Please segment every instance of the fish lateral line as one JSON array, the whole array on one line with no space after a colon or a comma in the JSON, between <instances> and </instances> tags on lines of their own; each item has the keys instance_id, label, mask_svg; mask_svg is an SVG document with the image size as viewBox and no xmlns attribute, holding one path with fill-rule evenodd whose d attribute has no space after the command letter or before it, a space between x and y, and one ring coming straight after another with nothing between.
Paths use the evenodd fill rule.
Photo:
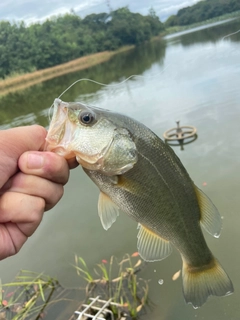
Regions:
<instances>
[{"instance_id":1,"label":"fish lateral line","mask_svg":"<svg viewBox=\"0 0 240 320\"><path fill-rule=\"evenodd\" d=\"M104 229L108 230L116 220L119 213L119 208L140 224L137 240L137 245L140 256L147 261L156 261L164 259L172 253L172 244L176 247L182 256L183 264L182 271L183 289L185 301L192 304L194 308L200 307L211 295L224 296L233 292L232 282L215 258L213 258L200 228L200 222L207 231L216 237L220 234L221 218L216 208L204 193L194 185L189 175L179 159L172 149L164 144L149 128L129 117L101 109L97 110L92 108L98 118L94 125L79 121L79 115L75 109L70 120L67 116L56 111L58 106L56 102L54 116L47 136L54 139L50 141L53 152L56 146L54 142L60 133L60 125L66 121L74 121L76 128L72 136L69 152L76 148L85 155L83 160L96 154L102 155L103 149L110 145L101 167L94 164L82 168L86 173L101 190L98 203L98 213ZM129 130L130 136L124 129ZM115 140L111 143L114 134ZM128 166L131 160L131 168ZM161 237L162 233L165 238Z\"/></svg>"},{"instance_id":2,"label":"fish lateral line","mask_svg":"<svg viewBox=\"0 0 240 320\"><path fill-rule=\"evenodd\" d=\"M175 196L172 191L169 185L162 175L159 171L154 163L150 161L150 159L138 151L138 154L144 158L155 170L157 173L161 178L164 183L171 194L177 207L180 209L178 204L175 198Z\"/></svg>"}]
</instances>

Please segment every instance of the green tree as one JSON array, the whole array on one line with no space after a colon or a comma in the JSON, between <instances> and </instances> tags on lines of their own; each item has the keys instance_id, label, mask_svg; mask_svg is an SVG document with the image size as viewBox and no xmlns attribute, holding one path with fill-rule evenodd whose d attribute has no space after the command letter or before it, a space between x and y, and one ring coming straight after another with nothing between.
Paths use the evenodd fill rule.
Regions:
<instances>
[{"instance_id":1,"label":"green tree","mask_svg":"<svg viewBox=\"0 0 240 320\"><path fill-rule=\"evenodd\" d=\"M55 16L43 22L27 26L23 22L16 24L11 24L6 21L0 22L0 77L3 78L8 75L18 72L19 73L27 72L41 69L57 65L91 53L107 50L113 50L123 45L132 44L139 44L158 34L163 29L163 25L152 8L147 17L137 13L132 13L126 6L109 13L91 14L82 19L74 12L60 16Z\"/></svg>"},{"instance_id":2,"label":"green tree","mask_svg":"<svg viewBox=\"0 0 240 320\"><path fill-rule=\"evenodd\" d=\"M164 25L168 27L176 25L187 25L202 21L229 13L240 10L240 0L205 0L203 1L198 1L195 5L181 9L178 11L177 15L174 15L168 18Z\"/></svg>"}]
</instances>

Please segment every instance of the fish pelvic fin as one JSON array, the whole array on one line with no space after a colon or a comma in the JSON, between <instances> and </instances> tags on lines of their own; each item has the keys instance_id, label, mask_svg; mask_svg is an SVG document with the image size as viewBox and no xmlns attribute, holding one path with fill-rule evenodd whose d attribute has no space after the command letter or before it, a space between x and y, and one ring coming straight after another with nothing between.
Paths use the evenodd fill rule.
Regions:
<instances>
[{"instance_id":1,"label":"fish pelvic fin","mask_svg":"<svg viewBox=\"0 0 240 320\"><path fill-rule=\"evenodd\" d=\"M118 215L119 215L119 209L117 205L109 198L109 196L102 192L100 192L98 203L98 212L102 225L105 230L108 230L111 226L116 220Z\"/></svg>"},{"instance_id":2,"label":"fish pelvic fin","mask_svg":"<svg viewBox=\"0 0 240 320\"><path fill-rule=\"evenodd\" d=\"M153 232L148 229L144 226L140 224L139 223L138 229L139 227L138 238L138 244L137 242L138 251L141 257L146 261L156 261L165 259L166 257L170 255L172 251L172 246L171 248L170 242L162 238Z\"/></svg>"},{"instance_id":3,"label":"fish pelvic fin","mask_svg":"<svg viewBox=\"0 0 240 320\"><path fill-rule=\"evenodd\" d=\"M201 221L200 219L201 224L207 232L217 238L221 235L220 234L222 226L222 221L221 216L218 211L218 210L212 202L207 196L204 192L194 185L201 214Z\"/></svg>"},{"instance_id":4,"label":"fish pelvic fin","mask_svg":"<svg viewBox=\"0 0 240 320\"><path fill-rule=\"evenodd\" d=\"M183 258L182 279L183 277L183 292L186 303L192 304L195 309L199 308L205 303L209 296L226 296L232 294L234 290L232 283L230 279L226 273L217 260L214 257L209 264L202 267L197 268L193 268L186 263Z\"/></svg>"}]
</instances>

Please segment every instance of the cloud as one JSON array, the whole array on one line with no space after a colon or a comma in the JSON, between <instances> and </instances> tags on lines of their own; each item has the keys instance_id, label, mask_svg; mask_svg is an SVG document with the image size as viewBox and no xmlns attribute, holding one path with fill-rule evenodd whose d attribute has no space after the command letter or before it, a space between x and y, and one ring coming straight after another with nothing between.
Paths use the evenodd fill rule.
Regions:
<instances>
[{"instance_id":1,"label":"cloud","mask_svg":"<svg viewBox=\"0 0 240 320\"><path fill-rule=\"evenodd\" d=\"M42 21L51 16L67 13L72 9L83 17L91 13L107 12L109 10L108 3L114 11L119 7L128 6L131 11L147 15L149 10L152 6L162 21L169 16L176 13L180 8L192 5L201 0L133 0L79 0L50 0L41 0L41 2L38 0L0 0L0 19L8 20L12 21L23 20L27 23L31 23L37 21Z\"/></svg>"},{"instance_id":2,"label":"cloud","mask_svg":"<svg viewBox=\"0 0 240 320\"><path fill-rule=\"evenodd\" d=\"M188 1L185 1L177 4L173 4L169 6L162 9L161 10L162 13L176 12L180 9L186 7L191 6L197 3L198 2L200 1L198 0L192 0Z\"/></svg>"}]
</instances>

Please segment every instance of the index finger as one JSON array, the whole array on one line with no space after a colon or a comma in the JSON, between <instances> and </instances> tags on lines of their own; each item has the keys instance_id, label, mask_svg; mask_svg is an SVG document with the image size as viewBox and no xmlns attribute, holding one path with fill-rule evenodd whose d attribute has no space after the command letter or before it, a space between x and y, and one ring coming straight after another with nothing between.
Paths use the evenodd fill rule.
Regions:
<instances>
[{"instance_id":1,"label":"index finger","mask_svg":"<svg viewBox=\"0 0 240 320\"><path fill-rule=\"evenodd\" d=\"M33 175L38 176L56 183L65 184L67 183L69 176L69 169L67 161L61 156L52 152L43 152L29 151L22 154L19 159L18 164L21 171L22 172L29 175Z\"/></svg>"},{"instance_id":2,"label":"index finger","mask_svg":"<svg viewBox=\"0 0 240 320\"><path fill-rule=\"evenodd\" d=\"M42 150L47 132L44 128L38 125L32 125L34 126L29 126L14 128L9 129L0 131L0 173L1 171L0 188L7 181L9 177L16 173L18 170L18 165L17 163L19 158L24 152L32 150L33 151Z\"/></svg>"}]
</instances>

